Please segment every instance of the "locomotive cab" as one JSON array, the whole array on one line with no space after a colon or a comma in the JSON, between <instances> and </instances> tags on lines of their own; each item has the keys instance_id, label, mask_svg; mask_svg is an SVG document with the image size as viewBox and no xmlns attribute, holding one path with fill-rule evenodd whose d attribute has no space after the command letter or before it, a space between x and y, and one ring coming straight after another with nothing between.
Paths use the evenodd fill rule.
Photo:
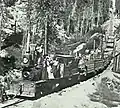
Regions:
<instances>
[{"instance_id":1,"label":"locomotive cab","mask_svg":"<svg viewBox=\"0 0 120 108\"><path fill-rule=\"evenodd\" d=\"M60 64L60 73L63 73L63 77L69 76L78 72L77 70L78 62L77 61L79 60L75 59L75 57L71 55L56 55L56 57L57 57ZM62 68L64 64L64 68L62 70ZM62 71L64 72L61 72Z\"/></svg>"}]
</instances>

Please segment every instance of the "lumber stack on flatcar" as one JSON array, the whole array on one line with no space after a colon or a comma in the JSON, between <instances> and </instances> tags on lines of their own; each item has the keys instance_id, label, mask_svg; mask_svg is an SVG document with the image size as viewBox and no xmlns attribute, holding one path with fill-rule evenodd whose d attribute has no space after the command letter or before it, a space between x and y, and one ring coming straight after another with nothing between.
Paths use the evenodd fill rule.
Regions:
<instances>
[{"instance_id":1,"label":"lumber stack on flatcar","mask_svg":"<svg viewBox=\"0 0 120 108\"><path fill-rule=\"evenodd\" d=\"M113 71L119 73L120 73L120 53L119 53L117 54L116 54L113 60Z\"/></svg>"}]
</instances>

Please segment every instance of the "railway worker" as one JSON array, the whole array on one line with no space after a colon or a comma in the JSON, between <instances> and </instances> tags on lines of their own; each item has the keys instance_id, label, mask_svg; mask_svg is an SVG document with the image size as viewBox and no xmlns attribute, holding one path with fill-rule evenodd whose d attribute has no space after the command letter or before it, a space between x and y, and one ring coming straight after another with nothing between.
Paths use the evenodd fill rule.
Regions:
<instances>
[{"instance_id":1,"label":"railway worker","mask_svg":"<svg viewBox=\"0 0 120 108\"><path fill-rule=\"evenodd\" d=\"M6 85L4 79L4 77L2 76L0 76L0 92L1 102L5 102L3 101L8 100L8 98L6 92Z\"/></svg>"},{"instance_id":2,"label":"railway worker","mask_svg":"<svg viewBox=\"0 0 120 108\"><path fill-rule=\"evenodd\" d=\"M44 59L42 63L43 67L42 65L43 68L42 73L42 79L48 79L48 76L47 67L49 64L46 56L44 56Z\"/></svg>"},{"instance_id":3,"label":"railway worker","mask_svg":"<svg viewBox=\"0 0 120 108\"><path fill-rule=\"evenodd\" d=\"M12 80L9 74L6 72L4 77L4 81L5 81L7 85L6 84L7 89L10 89L10 85L12 81Z\"/></svg>"},{"instance_id":4,"label":"railway worker","mask_svg":"<svg viewBox=\"0 0 120 108\"><path fill-rule=\"evenodd\" d=\"M54 56L52 55L50 55L49 59L49 63L52 68L53 65L53 60Z\"/></svg>"},{"instance_id":5,"label":"railway worker","mask_svg":"<svg viewBox=\"0 0 120 108\"><path fill-rule=\"evenodd\" d=\"M59 58L53 58L56 60L53 60L53 64L52 69L54 77L55 78L59 78L60 76L60 65L58 59Z\"/></svg>"},{"instance_id":6,"label":"railway worker","mask_svg":"<svg viewBox=\"0 0 120 108\"><path fill-rule=\"evenodd\" d=\"M60 77L63 78L64 74L65 65L62 59L60 59L59 62L58 66L59 64L60 66Z\"/></svg>"},{"instance_id":7,"label":"railway worker","mask_svg":"<svg viewBox=\"0 0 120 108\"><path fill-rule=\"evenodd\" d=\"M79 59L78 67L78 71L83 74L84 70L84 60L82 56L80 60Z\"/></svg>"},{"instance_id":8,"label":"railway worker","mask_svg":"<svg viewBox=\"0 0 120 108\"><path fill-rule=\"evenodd\" d=\"M40 63L40 61L43 55L43 49L44 49L42 44L37 43L35 50L35 62Z\"/></svg>"},{"instance_id":9,"label":"railway worker","mask_svg":"<svg viewBox=\"0 0 120 108\"><path fill-rule=\"evenodd\" d=\"M47 69L48 77L49 79L53 79L54 77L52 72L52 68L50 64L51 62L51 58L49 57L46 58L47 62Z\"/></svg>"},{"instance_id":10,"label":"railway worker","mask_svg":"<svg viewBox=\"0 0 120 108\"><path fill-rule=\"evenodd\" d=\"M86 55L83 55L83 59L84 63L83 62L84 65L85 73L84 73L86 77L88 69L87 64L88 59L87 59Z\"/></svg>"},{"instance_id":11,"label":"railway worker","mask_svg":"<svg viewBox=\"0 0 120 108\"><path fill-rule=\"evenodd\" d=\"M22 94L23 90L23 84L21 82L19 85L19 90L20 96Z\"/></svg>"},{"instance_id":12,"label":"railway worker","mask_svg":"<svg viewBox=\"0 0 120 108\"><path fill-rule=\"evenodd\" d=\"M90 60L93 60L94 58L94 51L92 49L90 52Z\"/></svg>"},{"instance_id":13,"label":"railway worker","mask_svg":"<svg viewBox=\"0 0 120 108\"><path fill-rule=\"evenodd\" d=\"M85 70L85 75L87 75L88 70L88 66L87 65L88 59L85 59L85 64L84 62Z\"/></svg>"},{"instance_id":14,"label":"railway worker","mask_svg":"<svg viewBox=\"0 0 120 108\"><path fill-rule=\"evenodd\" d=\"M38 58L37 67L40 67L41 68L43 64L44 58L41 56Z\"/></svg>"}]
</instances>

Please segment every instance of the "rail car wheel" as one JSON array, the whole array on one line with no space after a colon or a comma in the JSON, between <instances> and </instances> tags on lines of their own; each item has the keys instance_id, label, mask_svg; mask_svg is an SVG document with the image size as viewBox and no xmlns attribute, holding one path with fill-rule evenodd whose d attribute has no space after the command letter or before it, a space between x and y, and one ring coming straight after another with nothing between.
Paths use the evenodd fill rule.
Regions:
<instances>
[{"instance_id":1,"label":"rail car wheel","mask_svg":"<svg viewBox=\"0 0 120 108\"><path fill-rule=\"evenodd\" d=\"M99 71L97 70L95 70L94 74L97 75Z\"/></svg>"},{"instance_id":2,"label":"rail car wheel","mask_svg":"<svg viewBox=\"0 0 120 108\"><path fill-rule=\"evenodd\" d=\"M99 72L102 72L102 68L99 68Z\"/></svg>"},{"instance_id":3,"label":"rail car wheel","mask_svg":"<svg viewBox=\"0 0 120 108\"><path fill-rule=\"evenodd\" d=\"M9 95L9 99L14 99L15 96L13 95Z\"/></svg>"}]
</instances>

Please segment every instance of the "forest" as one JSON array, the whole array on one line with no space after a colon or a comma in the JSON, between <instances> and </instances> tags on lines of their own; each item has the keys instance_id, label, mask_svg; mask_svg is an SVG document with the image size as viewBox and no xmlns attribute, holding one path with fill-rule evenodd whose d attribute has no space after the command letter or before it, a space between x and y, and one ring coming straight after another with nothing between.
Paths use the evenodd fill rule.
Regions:
<instances>
[{"instance_id":1,"label":"forest","mask_svg":"<svg viewBox=\"0 0 120 108\"><path fill-rule=\"evenodd\" d=\"M108 19L109 21L109 9L111 6L111 1L109 0L0 0L0 49L1 53L6 53L7 57L12 56L15 63L18 68L21 66L21 58L26 46L28 33L29 35L30 33L30 44L42 44L47 47L46 48L46 53L60 53L69 54L69 53L74 51L76 47L82 43L87 43L87 45L83 51L82 50L83 54L85 50L88 49L90 50L93 49L93 40L90 40L91 36L96 33L105 35L105 31L102 27L102 23L103 25ZM4 71L5 66L9 68L8 64L10 64L10 68L11 67L11 63L5 63L1 62L0 64ZM100 40L96 38L96 46L99 46L100 42ZM3 59L2 56L1 59ZM14 65L13 62L12 65Z\"/></svg>"}]
</instances>

